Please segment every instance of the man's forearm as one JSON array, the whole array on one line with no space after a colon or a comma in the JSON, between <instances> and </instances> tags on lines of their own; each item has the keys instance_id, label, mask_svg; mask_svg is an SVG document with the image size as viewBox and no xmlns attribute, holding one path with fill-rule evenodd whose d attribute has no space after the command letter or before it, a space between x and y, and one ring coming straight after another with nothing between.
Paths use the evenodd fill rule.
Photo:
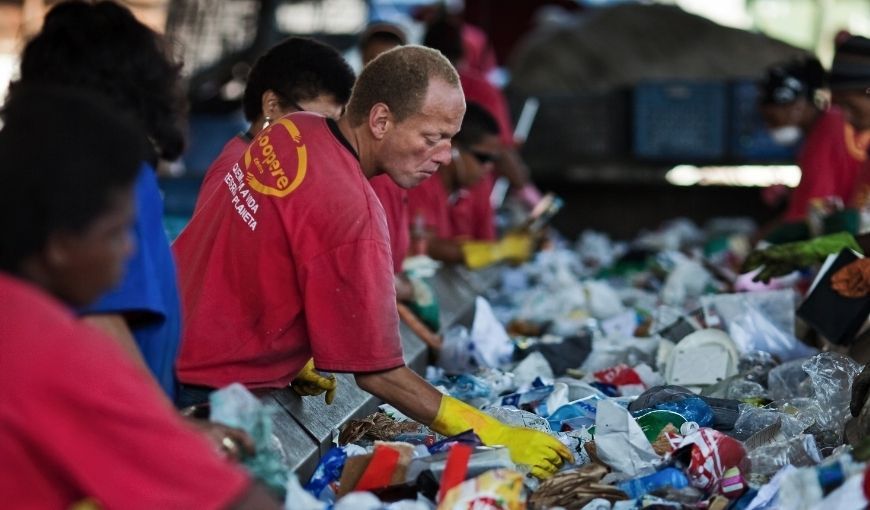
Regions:
<instances>
[{"instance_id":1,"label":"man's forearm","mask_svg":"<svg viewBox=\"0 0 870 510\"><path fill-rule=\"evenodd\" d=\"M442 394L417 374L405 366L381 372L366 374L355 374L355 378L359 387L376 396L395 407L400 411L415 420L428 426L432 424L436 417L441 403Z\"/></svg>"}]
</instances>

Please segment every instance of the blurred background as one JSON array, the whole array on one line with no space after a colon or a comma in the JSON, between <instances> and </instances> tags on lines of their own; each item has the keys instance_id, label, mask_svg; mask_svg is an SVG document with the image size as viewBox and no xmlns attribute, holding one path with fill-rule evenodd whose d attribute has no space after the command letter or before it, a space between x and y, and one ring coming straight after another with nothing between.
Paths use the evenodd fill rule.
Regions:
<instances>
[{"instance_id":1,"label":"blurred background","mask_svg":"<svg viewBox=\"0 0 870 510\"><path fill-rule=\"evenodd\" d=\"M201 175L229 137L246 127L239 106L251 62L287 35L308 35L340 48L354 67L360 68L359 35L371 21L386 20L403 26L411 43L421 40L427 18L439 7L479 29L488 41L485 70L488 79L505 91L516 128L515 137L535 183L544 191L557 191L566 205L553 224L570 239L589 227L624 239L680 215L701 223L718 216L743 216L762 224L782 211L773 191L798 185L801 171L794 165L795 147L774 144L763 125L757 106L757 83L769 65L812 53L829 67L838 34L870 35L870 0L687 0L638 2L611 0L451 0L439 3L423 0L133 0L125 2L144 23L166 34L183 66L190 101L189 148L181 161L165 164L162 179L170 231L180 229L192 210ZM6 1L0 1L0 98L17 70L17 56L26 38L38 31L44 14L55 2L42 0Z\"/></svg>"}]
</instances>

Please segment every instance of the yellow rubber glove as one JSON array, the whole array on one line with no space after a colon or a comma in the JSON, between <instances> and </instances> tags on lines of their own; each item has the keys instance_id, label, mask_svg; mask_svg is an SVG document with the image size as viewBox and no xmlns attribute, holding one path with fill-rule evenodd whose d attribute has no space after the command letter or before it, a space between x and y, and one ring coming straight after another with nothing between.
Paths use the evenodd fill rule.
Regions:
<instances>
[{"instance_id":1,"label":"yellow rubber glove","mask_svg":"<svg viewBox=\"0 0 870 510\"><path fill-rule=\"evenodd\" d=\"M334 398L337 387L337 382L334 375L323 376L316 371L313 358L311 358L292 381L291 386L296 393L302 396L309 396L318 395L325 392L325 401L328 405L332 403Z\"/></svg>"},{"instance_id":2,"label":"yellow rubber glove","mask_svg":"<svg viewBox=\"0 0 870 510\"><path fill-rule=\"evenodd\" d=\"M510 426L452 397L443 396L436 419L430 428L443 435L452 436L472 429L487 446L502 445L509 449L512 460L516 463L528 466L532 475L542 479L552 476L566 460L571 461L573 457L569 449L555 438L545 433L527 428Z\"/></svg>"},{"instance_id":3,"label":"yellow rubber glove","mask_svg":"<svg viewBox=\"0 0 870 510\"><path fill-rule=\"evenodd\" d=\"M478 269L504 261L509 261L513 263L521 263L530 259L533 249L532 239L528 234L520 233L512 233L507 235L498 242L482 241L468 241L462 244L462 249L466 265L471 269Z\"/></svg>"}]
</instances>

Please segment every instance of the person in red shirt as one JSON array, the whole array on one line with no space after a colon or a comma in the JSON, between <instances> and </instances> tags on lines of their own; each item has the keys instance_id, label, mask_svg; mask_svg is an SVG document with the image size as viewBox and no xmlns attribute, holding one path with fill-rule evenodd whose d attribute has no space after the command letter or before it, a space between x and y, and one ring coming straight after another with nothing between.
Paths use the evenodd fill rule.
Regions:
<instances>
[{"instance_id":1,"label":"person in red shirt","mask_svg":"<svg viewBox=\"0 0 870 510\"><path fill-rule=\"evenodd\" d=\"M384 53L368 64L357 80L345 115L338 122L310 113L295 113L278 120L258 134L242 158L224 177L225 187L194 218L175 243L187 325L178 366L182 397L202 401L210 390L235 380L253 388L283 388L312 356L317 370L353 373L358 386L389 403L407 415L448 436L473 428L487 444L505 444L517 463L530 465L537 476L551 475L571 453L558 441L544 433L506 426L479 411L437 391L404 364L399 334L391 255L384 211L367 180L383 172L405 189L416 186L450 161L451 139L459 129L465 106L458 78L451 64L434 50L408 45Z\"/></svg>"},{"instance_id":2,"label":"person in red shirt","mask_svg":"<svg viewBox=\"0 0 870 510\"><path fill-rule=\"evenodd\" d=\"M305 111L317 113L336 120L342 115L355 79L353 72L342 56L332 47L309 38L291 37L273 47L256 61L250 73L243 98L243 107L246 118L251 122L250 128L229 140L213 163L208 168L202 182L194 211L195 216L202 208L203 202L221 189L223 176L242 156L255 135L274 120L292 112ZM318 395L325 392L326 403L331 403L336 389L335 377L325 377L315 371L313 363L309 361L294 380L293 389L302 395Z\"/></svg>"},{"instance_id":3,"label":"person in red shirt","mask_svg":"<svg viewBox=\"0 0 870 510\"><path fill-rule=\"evenodd\" d=\"M792 194L782 221L788 223L803 222L813 201L832 198L844 205L850 200L859 170L867 156L851 152L847 136L848 128L841 111L836 107L825 109L819 107L816 102L816 95L825 82L825 72L818 60L812 57L803 60L772 67L761 85L761 111L775 141L787 145L795 144L803 137L797 160L801 170L801 182Z\"/></svg>"},{"instance_id":4,"label":"person in red shirt","mask_svg":"<svg viewBox=\"0 0 870 510\"><path fill-rule=\"evenodd\" d=\"M528 169L520 156L513 138L513 130L507 101L502 91L489 82L486 77L467 64L462 25L448 16L438 17L428 25L423 44L438 50L448 58L458 70L465 96L467 102L476 102L485 108L498 122L502 144L502 153L495 167L495 171L469 190L476 205L477 214L486 214L488 208L491 212L490 198L497 173L508 179L513 194L530 209L540 201L541 194L531 181Z\"/></svg>"},{"instance_id":5,"label":"person in red shirt","mask_svg":"<svg viewBox=\"0 0 870 510\"><path fill-rule=\"evenodd\" d=\"M496 238L494 224L490 210L489 221L482 221L476 217L473 200L468 190L477 184L490 173L500 153L499 127L494 118L479 104L468 102L461 129L455 138L451 162L439 169L435 176L409 192L409 207L415 222L422 218L428 235L428 254L434 259L452 263L463 263L462 243L472 239L490 241Z\"/></svg>"},{"instance_id":6,"label":"person in red shirt","mask_svg":"<svg viewBox=\"0 0 870 510\"><path fill-rule=\"evenodd\" d=\"M245 117L251 124L249 129L231 138L205 173L193 214L201 208L201 203L221 186L221 180L226 171L233 166L259 131L276 119L294 111L306 111L318 113L336 120L342 115L355 78L352 70L341 55L332 47L309 38L291 37L273 47L255 62L250 72L243 98L243 109Z\"/></svg>"},{"instance_id":7,"label":"person in red shirt","mask_svg":"<svg viewBox=\"0 0 870 510\"><path fill-rule=\"evenodd\" d=\"M207 440L181 419L145 367L138 363L103 331L78 319L72 310L90 303L120 280L132 248L130 230L134 215L134 183L140 167L144 134L128 120L107 109L103 98L41 85L19 83L13 88L3 110L3 126L0 130L0 178L15 188L0 204L0 267L0 347L0 460L0 497L8 508L68 508L84 501L103 508L253 508L276 509L280 506L241 470L220 457Z\"/></svg>"}]
</instances>

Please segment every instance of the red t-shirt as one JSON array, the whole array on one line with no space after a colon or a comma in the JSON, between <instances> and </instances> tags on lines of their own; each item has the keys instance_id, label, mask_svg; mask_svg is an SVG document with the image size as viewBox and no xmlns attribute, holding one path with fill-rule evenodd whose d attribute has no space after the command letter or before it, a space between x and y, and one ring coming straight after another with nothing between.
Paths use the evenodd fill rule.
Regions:
<instances>
[{"instance_id":1,"label":"red t-shirt","mask_svg":"<svg viewBox=\"0 0 870 510\"><path fill-rule=\"evenodd\" d=\"M221 152L211 164L204 175L195 206L194 214L200 210L203 202L217 190L222 187L224 176L242 156L247 148L250 142L243 139L241 134L233 137L226 143Z\"/></svg>"},{"instance_id":2,"label":"red t-shirt","mask_svg":"<svg viewBox=\"0 0 870 510\"><path fill-rule=\"evenodd\" d=\"M495 238L491 208L489 217L479 217L480 204L479 200L485 190L486 179L475 185L476 191L461 189L450 195L444 185L439 171L418 186L408 191L408 208L411 219L421 214L424 219L426 228L438 238L466 240L470 239L491 240ZM483 223L490 224L488 229ZM489 203L488 194L485 202ZM486 234L485 238L479 235Z\"/></svg>"},{"instance_id":3,"label":"red t-shirt","mask_svg":"<svg viewBox=\"0 0 870 510\"><path fill-rule=\"evenodd\" d=\"M410 242L409 216L407 202L407 191L396 184L388 175L382 174L368 180L385 211L390 240L394 271L397 275L402 272L402 264L409 250Z\"/></svg>"},{"instance_id":4,"label":"red t-shirt","mask_svg":"<svg viewBox=\"0 0 870 510\"><path fill-rule=\"evenodd\" d=\"M497 65L495 55L486 35L482 29L468 23L463 23L461 33L463 48L463 58L465 66L484 76L494 69Z\"/></svg>"},{"instance_id":5,"label":"red t-shirt","mask_svg":"<svg viewBox=\"0 0 870 510\"><path fill-rule=\"evenodd\" d=\"M509 147L514 147L514 129L511 124L511 116L507 102L502 91L483 76L470 69L462 68L459 72L459 80L462 84L462 90L465 94L465 101L477 103L493 116L498 123L499 137L504 144Z\"/></svg>"},{"instance_id":6,"label":"red t-shirt","mask_svg":"<svg viewBox=\"0 0 870 510\"><path fill-rule=\"evenodd\" d=\"M183 383L217 387L236 381L251 387L285 387L313 355L317 369L340 372L361 372L385 370L403 365L389 240L384 210L362 171L355 153L339 132L336 124L319 115L300 112L284 117L259 133L238 163L223 175L223 188L206 201L173 245L178 264L185 328L176 372Z\"/></svg>"},{"instance_id":7,"label":"red t-shirt","mask_svg":"<svg viewBox=\"0 0 870 510\"><path fill-rule=\"evenodd\" d=\"M156 509L223 508L239 498L251 483L242 471L221 459L203 437L183 422L146 371L134 364L113 339L79 321L63 304L22 280L0 273L0 347L0 491L6 508L61 509L90 496L105 508Z\"/></svg>"},{"instance_id":8,"label":"red t-shirt","mask_svg":"<svg viewBox=\"0 0 870 510\"><path fill-rule=\"evenodd\" d=\"M864 163L850 153L845 136L847 125L840 110L834 107L823 113L808 134L798 155L797 162L801 170L801 179L790 200L784 219L791 222L803 220L806 216L810 200L831 196L840 197L846 205L853 195L859 170Z\"/></svg>"}]
</instances>

